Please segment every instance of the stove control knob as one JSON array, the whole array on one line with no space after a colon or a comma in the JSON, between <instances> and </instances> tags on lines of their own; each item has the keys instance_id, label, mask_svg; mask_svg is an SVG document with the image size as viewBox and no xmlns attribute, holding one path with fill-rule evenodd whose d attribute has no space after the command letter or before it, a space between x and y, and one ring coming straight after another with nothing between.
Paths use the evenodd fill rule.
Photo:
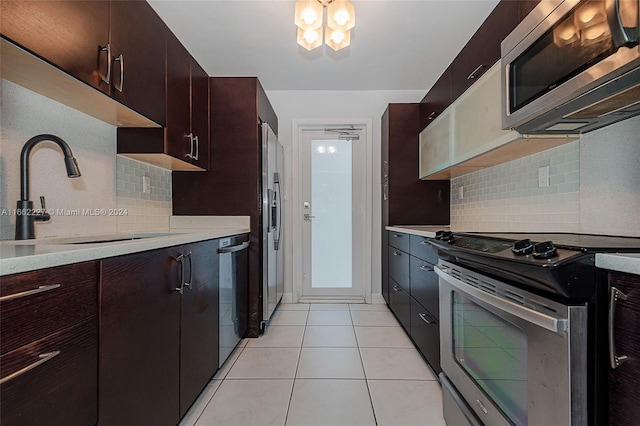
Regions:
<instances>
[{"instance_id":1,"label":"stove control knob","mask_svg":"<svg viewBox=\"0 0 640 426\"><path fill-rule=\"evenodd\" d=\"M528 239L525 239L514 242L511 251L516 255L527 255L532 253L534 249L533 243Z\"/></svg>"},{"instance_id":2,"label":"stove control knob","mask_svg":"<svg viewBox=\"0 0 640 426\"><path fill-rule=\"evenodd\" d=\"M441 240L444 232L446 231L440 230L438 231L436 231L434 239L435 238L437 240Z\"/></svg>"},{"instance_id":3,"label":"stove control knob","mask_svg":"<svg viewBox=\"0 0 640 426\"><path fill-rule=\"evenodd\" d=\"M534 245L533 250L533 257L537 259L548 259L557 255L557 250L551 241L545 241L547 242L542 242Z\"/></svg>"},{"instance_id":4,"label":"stove control knob","mask_svg":"<svg viewBox=\"0 0 640 426\"><path fill-rule=\"evenodd\" d=\"M442 241L447 242L449 243L453 241L453 232L449 231L443 231L441 237Z\"/></svg>"}]
</instances>

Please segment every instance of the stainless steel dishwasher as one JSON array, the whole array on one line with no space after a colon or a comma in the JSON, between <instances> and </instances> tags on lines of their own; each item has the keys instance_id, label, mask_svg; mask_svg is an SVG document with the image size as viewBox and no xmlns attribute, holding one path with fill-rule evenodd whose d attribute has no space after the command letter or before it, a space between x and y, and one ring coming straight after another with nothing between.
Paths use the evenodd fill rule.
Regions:
<instances>
[{"instance_id":1,"label":"stainless steel dishwasher","mask_svg":"<svg viewBox=\"0 0 640 426\"><path fill-rule=\"evenodd\" d=\"M248 311L247 291L248 279L248 249L249 245L248 234L219 239L219 351L219 367L223 364L246 332Z\"/></svg>"}]
</instances>

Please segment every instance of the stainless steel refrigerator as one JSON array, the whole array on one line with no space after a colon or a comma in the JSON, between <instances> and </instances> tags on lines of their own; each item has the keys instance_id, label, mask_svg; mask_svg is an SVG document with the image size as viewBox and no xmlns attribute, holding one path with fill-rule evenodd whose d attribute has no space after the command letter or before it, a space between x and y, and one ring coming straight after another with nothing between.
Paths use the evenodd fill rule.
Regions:
<instances>
[{"instance_id":1,"label":"stainless steel refrigerator","mask_svg":"<svg viewBox=\"0 0 640 426\"><path fill-rule=\"evenodd\" d=\"M276 135L268 123L262 123L262 130L262 261L262 327L263 331L282 297L284 290L284 278L283 271L284 267L283 244L283 198L284 192L283 187L284 181L282 172L284 153L283 147L278 140Z\"/></svg>"}]
</instances>

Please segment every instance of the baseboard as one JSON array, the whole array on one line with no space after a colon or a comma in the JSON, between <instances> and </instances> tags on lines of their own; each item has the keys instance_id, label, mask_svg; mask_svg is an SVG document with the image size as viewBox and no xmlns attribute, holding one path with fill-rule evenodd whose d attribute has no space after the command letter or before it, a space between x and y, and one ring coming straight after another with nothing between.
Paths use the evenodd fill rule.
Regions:
<instances>
[{"instance_id":1,"label":"baseboard","mask_svg":"<svg viewBox=\"0 0 640 426\"><path fill-rule=\"evenodd\" d=\"M377 294L372 294L372 304L386 304L386 302L384 298L381 293L375 293Z\"/></svg>"},{"instance_id":2,"label":"baseboard","mask_svg":"<svg viewBox=\"0 0 640 426\"><path fill-rule=\"evenodd\" d=\"M291 293L284 293L281 300L281 303L289 304L293 303L293 294Z\"/></svg>"}]
</instances>

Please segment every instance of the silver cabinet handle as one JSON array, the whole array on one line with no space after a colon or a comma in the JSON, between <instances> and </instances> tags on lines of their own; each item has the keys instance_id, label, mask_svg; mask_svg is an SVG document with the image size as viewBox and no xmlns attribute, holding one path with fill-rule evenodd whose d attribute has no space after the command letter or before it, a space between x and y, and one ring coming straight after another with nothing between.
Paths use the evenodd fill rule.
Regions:
<instances>
[{"instance_id":1,"label":"silver cabinet handle","mask_svg":"<svg viewBox=\"0 0 640 426\"><path fill-rule=\"evenodd\" d=\"M615 316L615 311L618 299L625 300L629 299L625 294L615 287L611 288L609 309L608 326L609 350L611 368L616 369L623 363L628 360L628 356L623 355L619 356L617 354L615 344L614 326Z\"/></svg>"},{"instance_id":2,"label":"silver cabinet handle","mask_svg":"<svg viewBox=\"0 0 640 426\"><path fill-rule=\"evenodd\" d=\"M178 291L181 295L184 294L184 256L185 255L181 254L174 259L180 264L180 286L175 288L174 287L174 291Z\"/></svg>"},{"instance_id":3,"label":"silver cabinet handle","mask_svg":"<svg viewBox=\"0 0 640 426\"><path fill-rule=\"evenodd\" d=\"M399 252L395 251L391 254L393 254L393 256L399 256L403 255Z\"/></svg>"},{"instance_id":4,"label":"silver cabinet handle","mask_svg":"<svg viewBox=\"0 0 640 426\"><path fill-rule=\"evenodd\" d=\"M423 240L418 243L421 245L428 245L431 243L427 240Z\"/></svg>"},{"instance_id":5,"label":"silver cabinet handle","mask_svg":"<svg viewBox=\"0 0 640 426\"><path fill-rule=\"evenodd\" d=\"M432 111L434 112L431 112L427 119L429 120L433 120L434 117L436 113L436 111Z\"/></svg>"},{"instance_id":6,"label":"silver cabinet handle","mask_svg":"<svg viewBox=\"0 0 640 426\"><path fill-rule=\"evenodd\" d=\"M0 384L3 384L39 366L52 359L62 352L59 350L55 351L41 354L38 356L39 360L11 374L1 379L0 380Z\"/></svg>"},{"instance_id":7,"label":"silver cabinet handle","mask_svg":"<svg viewBox=\"0 0 640 426\"><path fill-rule=\"evenodd\" d=\"M111 51L110 44L108 43L104 46L100 46L100 51L102 52L106 52L107 58L107 71L106 75L101 76L101 81L109 85L111 84L111 72L112 68L111 61Z\"/></svg>"},{"instance_id":8,"label":"silver cabinet handle","mask_svg":"<svg viewBox=\"0 0 640 426\"><path fill-rule=\"evenodd\" d=\"M195 153L193 159L196 160L198 160L199 154L199 140L198 136L196 136L194 137Z\"/></svg>"},{"instance_id":9,"label":"silver cabinet handle","mask_svg":"<svg viewBox=\"0 0 640 426\"><path fill-rule=\"evenodd\" d=\"M191 289L192 287L192 266L193 268L192 259L192 252L188 252L184 257L188 259L189 263L189 280L184 282L184 286Z\"/></svg>"},{"instance_id":10,"label":"silver cabinet handle","mask_svg":"<svg viewBox=\"0 0 640 426\"><path fill-rule=\"evenodd\" d=\"M120 78L119 83L118 85L114 85L114 88L120 92L123 92L124 74L124 63L123 56L121 53L118 57L114 57L114 62L120 62Z\"/></svg>"},{"instance_id":11,"label":"silver cabinet handle","mask_svg":"<svg viewBox=\"0 0 640 426\"><path fill-rule=\"evenodd\" d=\"M0 302L4 302L28 296L41 293L55 289L62 286L59 284L49 285L39 286L38 288L8 295L0 297Z\"/></svg>"},{"instance_id":12,"label":"silver cabinet handle","mask_svg":"<svg viewBox=\"0 0 640 426\"><path fill-rule=\"evenodd\" d=\"M190 133L184 136L187 138L189 138L190 146L190 152L186 154L185 153L185 157L194 159L194 142L193 133Z\"/></svg>"},{"instance_id":13,"label":"silver cabinet handle","mask_svg":"<svg viewBox=\"0 0 640 426\"><path fill-rule=\"evenodd\" d=\"M399 287L398 285L394 285L393 288L393 290L397 292L402 291Z\"/></svg>"},{"instance_id":14,"label":"silver cabinet handle","mask_svg":"<svg viewBox=\"0 0 640 426\"><path fill-rule=\"evenodd\" d=\"M419 267L419 269L423 271L431 272L435 271L431 268L429 268L426 264Z\"/></svg>"},{"instance_id":15,"label":"silver cabinet handle","mask_svg":"<svg viewBox=\"0 0 640 426\"><path fill-rule=\"evenodd\" d=\"M424 313L419 313L418 315L425 323L429 324L433 324L435 322L433 321L429 321L431 320L427 319L427 315Z\"/></svg>"},{"instance_id":16,"label":"silver cabinet handle","mask_svg":"<svg viewBox=\"0 0 640 426\"><path fill-rule=\"evenodd\" d=\"M393 234L391 235L395 238L401 238L404 236L401 234Z\"/></svg>"},{"instance_id":17,"label":"silver cabinet handle","mask_svg":"<svg viewBox=\"0 0 640 426\"><path fill-rule=\"evenodd\" d=\"M477 72L481 70L481 69L485 67L483 64L481 64L475 69L471 72L467 78L467 80L475 79L476 75Z\"/></svg>"},{"instance_id":18,"label":"silver cabinet handle","mask_svg":"<svg viewBox=\"0 0 640 426\"><path fill-rule=\"evenodd\" d=\"M224 254L231 253L244 250L245 249L249 247L250 243L251 242L243 242L242 244L229 247L219 248L217 252L220 254Z\"/></svg>"}]
</instances>

